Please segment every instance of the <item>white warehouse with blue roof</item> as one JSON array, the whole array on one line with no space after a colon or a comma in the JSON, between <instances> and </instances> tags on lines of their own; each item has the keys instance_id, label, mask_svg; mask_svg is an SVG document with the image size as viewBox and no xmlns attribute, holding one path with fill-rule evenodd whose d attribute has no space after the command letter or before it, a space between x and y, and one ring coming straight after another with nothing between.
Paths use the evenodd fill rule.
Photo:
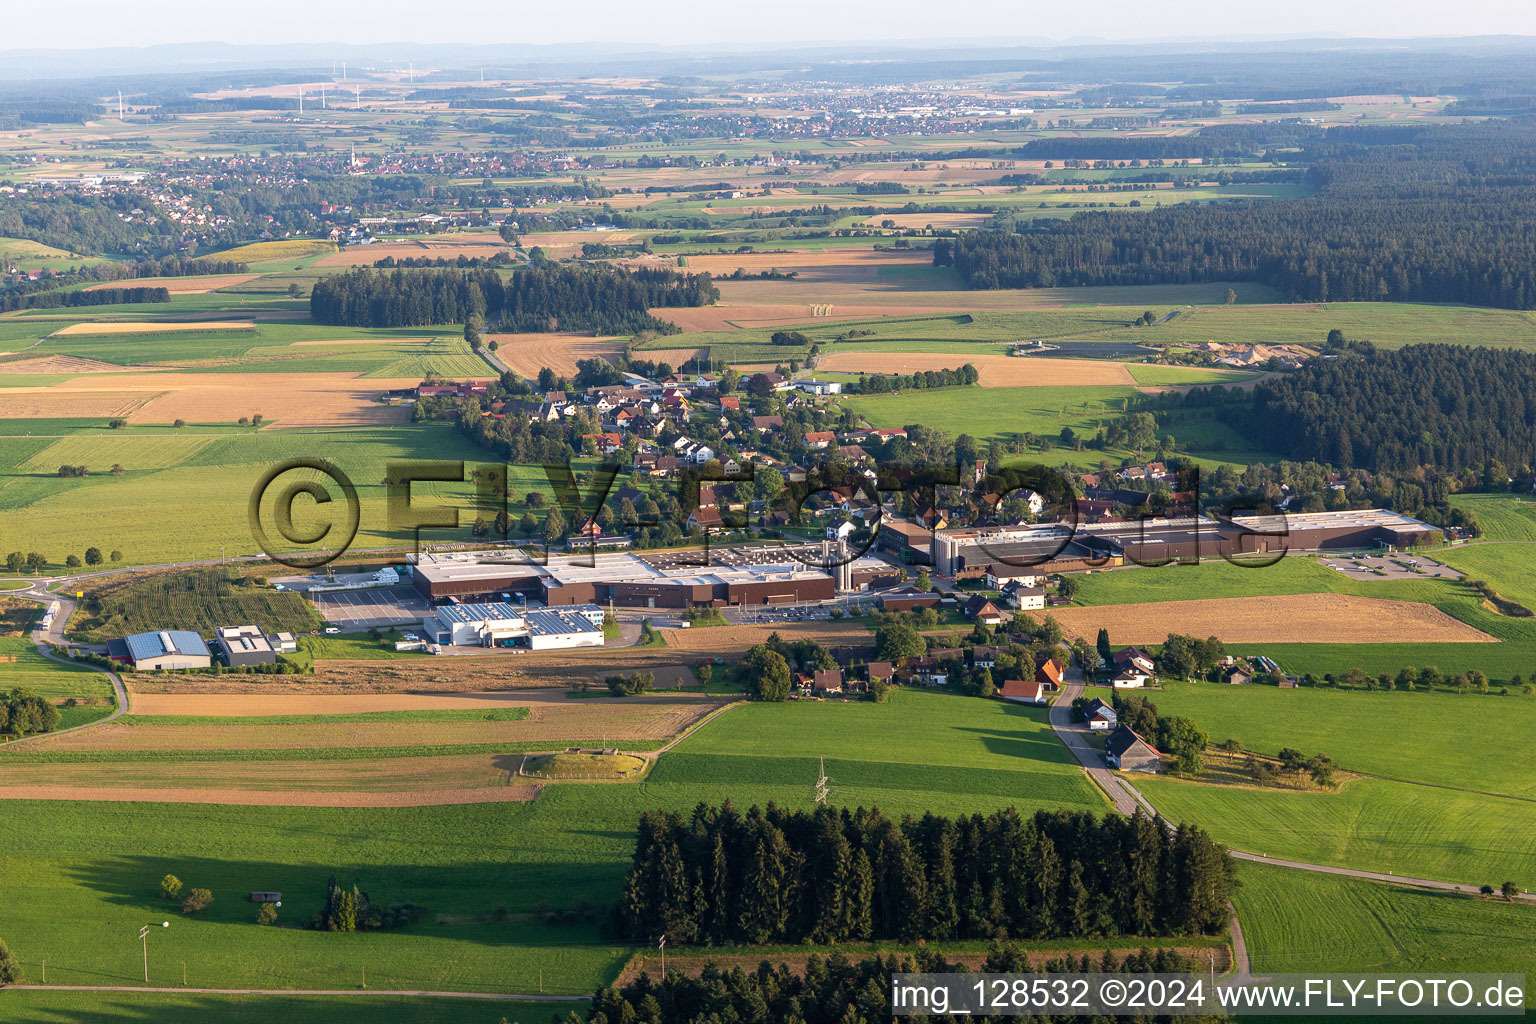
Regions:
<instances>
[{"instance_id":1,"label":"white warehouse with blue roof","mask_svg":"<svg viewBox=\"0 0 1536 1024\"><path fill-rule=\"evenodd\" d=\"M164 630L130 635L120 641L108 642L108 656L131 665L137 671L169 670L209 668L212 662L211 651L201 636L196 632L181 630Z\"/></svg>"},{"instance_id":2,"label":"white warehouse with blue roof","mask_svg":"<svg viewBox=\"0 0 1536 1024\"><path fill-rule=\"evenodd\" d=\"M423 628L428 639L442 645L522 648L533 650L549 650L603 645L603 609L593 604L531 609L505 602L490 603L450 604L437 608L433 617L424 619Z\"/></svg>"}]
</instances>

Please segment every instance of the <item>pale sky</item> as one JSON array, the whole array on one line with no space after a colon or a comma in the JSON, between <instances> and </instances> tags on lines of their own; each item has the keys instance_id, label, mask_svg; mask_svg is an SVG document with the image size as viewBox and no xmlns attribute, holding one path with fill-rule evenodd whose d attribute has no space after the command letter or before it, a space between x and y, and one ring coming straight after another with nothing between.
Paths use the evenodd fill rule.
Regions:
<instances>
[{"instance_id":1,"label":"pale sky","mask_svg":"<svg viewBox=\"0 0 1536 1024\"><path fill-rule=\"evenodd\" d=\"M1298 0L1266 4L1229 0L1091 0L1080 4L1026 0L614 0L365 0L269 0L229 3L206 0L67 0L50 4L10 0L4 7L1 49L64 49L202 42L262 44L340 42L358 44L398 42L708 44L848 43L898 39L937 42L947 39L1048 44L1056 42L1276 38L1309 36L1408 37L1413 36L1536 35L1536 4L1526 0Z\"/></svg>"}]
</instances>

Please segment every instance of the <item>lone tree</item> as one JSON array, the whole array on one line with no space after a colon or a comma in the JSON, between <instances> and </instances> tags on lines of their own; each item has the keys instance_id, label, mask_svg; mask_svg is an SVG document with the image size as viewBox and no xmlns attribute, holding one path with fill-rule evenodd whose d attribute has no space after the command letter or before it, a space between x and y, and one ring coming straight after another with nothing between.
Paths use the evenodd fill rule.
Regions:
<instances>
[{"instance_id":1,"label":"lone tree","mask_svg":"<svg viewBox=\"0 0 1536 1024\"><path fill-rule=\"evenodd\" d=\"M173 900L179 898L182 892L183 884L177 876L168 873L160 882L160 894L162 899Z\"/></svg>"},{"instance_id":2,"label":"lone tree","mask_svg":"<svg viewBox=\"0 0 1536 1024\"><path fill-rule=\"evenodd\" d=\"M760 701L777 702L786 700L790 693L792 682L790 670L784 656L760 644L750 649L742 663L746 676L746 688L753 698Z\"/></svg>"},{"instance_id":3,"label":"lone tree","mask_svg":"<svg viewBox=\"0 0 1536 1024\"><path fill-rule=\"evenodd\" d=\"M1501 887L1501 892L1505 899L1511 901L1515 899L1519 893L1518 887L1514 881L1506 880Z\"/></svg>"},{"instance_id":4,"label":"lone tree","mask_svg":"<svg viewBox=\"0 0 1536 1024\"><path fill-rule=\"evenodd\" d=\"M261 904L257 912L256 919L257 923L261 925L272 925L276 923L278 916L278 912L274 903L267 902Z\"/></svg>"},{"instance_id":5,"label":"lone tree","mask_svg":"<svg viewBox=\"0 0 1536 1024\"><path fill-rule=\"evenodd\" d=\"M15 958L3 940L0 940L0 985L6 985L14 983L20 979L20 968Z\"/></svg>"}]
</instances>

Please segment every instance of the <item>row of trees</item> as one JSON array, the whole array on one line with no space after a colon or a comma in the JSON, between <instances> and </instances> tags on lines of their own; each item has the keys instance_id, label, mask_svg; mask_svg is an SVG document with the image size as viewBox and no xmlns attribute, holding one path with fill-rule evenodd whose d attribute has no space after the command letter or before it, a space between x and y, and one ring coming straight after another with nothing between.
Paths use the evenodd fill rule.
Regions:
<instances>
[{"instance_id":1,"label":"row of trees","mask_svg":"<svg viewBox=\"0 0 1536 1024\"><path fill-rule=\"evenodd\" d=\"M1217 931L1225 924L1233 867L1225 852L1195 825L1181 825L1175 830L1139 814L1133 817L1041 811L1029 818L1012 809L952 819L930 814L894 822L875 809L794 811L770 805L741 814L728 803L718 808L701 805L690 816L658 811L642 815L631 869L616 914L617 929L626 939L652 941L659 933L680 944L832 943L873 939L1079 938L1120 935L1182 935Z\"/></svg>"},{"instance_id":2,"label":"row of trees","mask_svg":"<svg viewBox=\"0 0 1536 1024\"><path fill-rule=\"evenodd\" d=\"M673 971L658 981L645 974L625 985L598 989L584 1019L572 1013L566 1024L603 1024L699 1024L724 1021L770 1021L786 1024L818 1022L871 1022L890 1018L891 976L900 973L964 973L968 965L949 961L939 952L923 949L912 955L880 956L854 961L837 952L827 957L809 955L802 973L782 963L775 967L766 962L750 973L738 966L727 972L708 964L697 978ZM1027 950L1015 943L995 943L975 969L992 974L1072 973L1195 973L1206 965L1179 951L1162 948L1118 956L1108 949L1099 958L1062 956L1037 966ZM1019 1021L1018 1017L933 1015L905 1018L915 1022L962 1020L988 1024ZM1098 1018L1046 1014L1027 1018L1039 1024L1098 1024ZM1124 1014L1112 1019L1123 1024L1151 1024L1153 1015ZM1191 1016L1180 1020L1200 1024L1220 1018Z\"/></svg>"},{"instance_id":3,"label":"row of trees","mask_svg":"<svg viewBox=\"0 0 1536 1024\"><path fill-rule=\"evenodd\" d=\"M465 322L498 323L502 329L521 332L583 330L630 334L649 329L658 333L676 333L677 328L648 314L650 308L706 305L718 299L718 290L707 275L686 275L658 267L627 271L607 266L571 266L546 263L517 271L505 280L495 269L380 270L363 268L317 281L310 294L312 316L322 323L369 327L387 327Z\"/></svg>"},{"instance_id":4,"label":"row of trees","mask_svg":"<svg viewBox=\"0 0 1536 1024\"><path fill-rule=\"evenodd\" d=\"M897 374L888 375L878 374L859 376L858 391L863 394L879 394L906 390L975 385L979 382L979 373L973 364L967 363L958 368L921 371L909 375Z\"/></svg>"},{"instance_id":5,"label":"row of trees","mask_svg":"<svg viewBox=\"0 0 1536 1024\"><path fill-rule=\"evenodd\" d=\"M49 564L49 559L43 553L13 551L6 556L4 565L7 571L12 573L31 572L39 572ZM101 549L93 546L86 549L83 555L69 554L64 561L65 567L98 566L109 560L114 563L122 561L122 551L112 550L109 556L104 556Z\"/></svg>"}]
</instances>

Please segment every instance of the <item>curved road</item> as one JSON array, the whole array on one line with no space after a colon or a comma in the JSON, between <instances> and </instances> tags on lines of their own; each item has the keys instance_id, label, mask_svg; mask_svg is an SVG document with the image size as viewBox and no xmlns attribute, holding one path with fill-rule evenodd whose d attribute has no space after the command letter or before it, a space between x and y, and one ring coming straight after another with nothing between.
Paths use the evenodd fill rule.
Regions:
<instances>
[{"instance_id":1,"label":"curved road","mask_svg":"<svg viewBox=\"0 0 1536 1024\"><path fill-rule=\"evenodd\" d=\"M1087 724L1072 722L1071 703L1083 694L1085 686L1081 669L1073 666L1063 681L1062 691L1048 713L1052 729L1119 813L1129 815L1139 808L1156 818L1156 810L1138 789L1124 776L1105 767L1102 753L1089 745ZM1228 849L1234 859L1256 863L1396 885L1475 895L1481 894L1480 886L1296 861ZM1240 923L1234 910L1230 925L1234 964L1239 978L1251 974L1250 960ZM1524 892L1514 898L1536 903L1536 893Z\"/></svg>"},{"instance_id":2,"label":"curved road","mask_svg":"<svg viewBox=\"0 0 1536 1024\"><path fill-rule=\"evenodd\" d=\"M68 647L64 632L65 625L76 609L77 603L74 599L50 592L47 588L52 580L38 580L25 590L6 592L6 596L33 600L46 604L57 602L59 607L48 629L38 626L32 631L31 638L39 654L52 661L86 668L107 675L114 692L115 708L109 715L71 728L14 739L0 746L1 752L44 736L57 736L98 726L124 715L129 709L129 695L119 673L59 656L50 648L54 645Z\"/></svg>"}]
</instances>

